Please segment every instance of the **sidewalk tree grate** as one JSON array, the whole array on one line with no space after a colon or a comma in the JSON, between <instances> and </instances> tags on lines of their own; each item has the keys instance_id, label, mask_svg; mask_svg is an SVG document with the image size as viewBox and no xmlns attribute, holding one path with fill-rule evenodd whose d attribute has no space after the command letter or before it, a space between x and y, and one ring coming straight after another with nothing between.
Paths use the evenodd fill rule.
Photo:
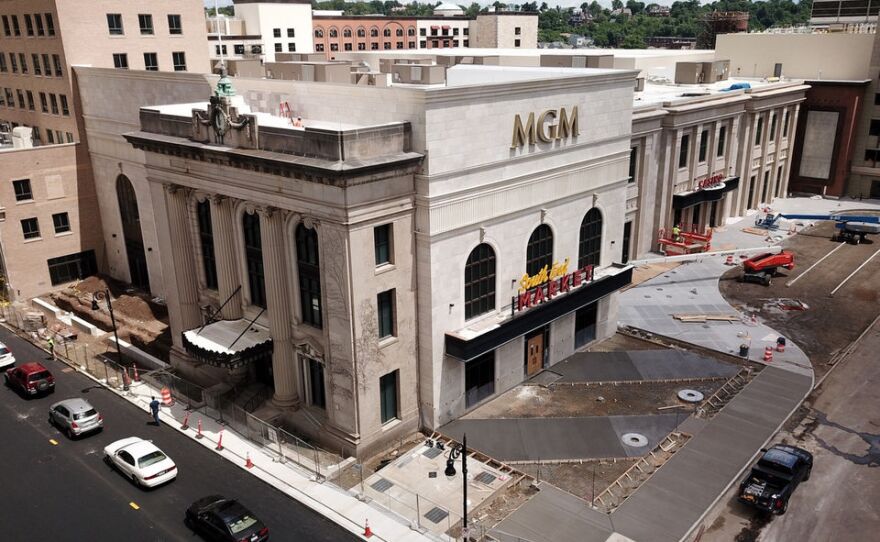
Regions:
<instances>
[{"instance_id":1,"label":"sidewalk tree grate","mask_svg":"<svg viewBox=\"0 0 880 542\"><path fill-rule=\"evenodd\" d=\"M380 492L384 492L393 486L394 484L388 480L384 478L380 478L379 480L373 483L370 487Z\"/></svg>"},{"instance_id":2,"label":"sidewalk tree grate","mask_svg":"<svg viewBox=\"0 0 880 542\"><path fill-rule=\"evenodd\" d=\"M441 455L442 451L436 447L432 447L425 450L423 453L424 456L430 459L433 459L440 455Z\"/></svg>"},{"instance_id":3,"label":"sidewalk tree grate","mask_svg":"<svg viewBox=\"0 0 880 542\"><path fill-rule=\"evenodd\" d=\"M489 485L497 478L488 472L484 471L474 477L474 480L484 484Z\"/></svg>"},{"instance_id":4,"label":"sidewalk tree grate","mask_svg":"<svg viewBox=\"0 0 880 542\"><path fill-rule=\"evenodd\" d=\"M424 517L437 525L439 523L449 515L448 512L443 509L438 507L434 507L425 514Z\"/></svg>"}]
</instances>

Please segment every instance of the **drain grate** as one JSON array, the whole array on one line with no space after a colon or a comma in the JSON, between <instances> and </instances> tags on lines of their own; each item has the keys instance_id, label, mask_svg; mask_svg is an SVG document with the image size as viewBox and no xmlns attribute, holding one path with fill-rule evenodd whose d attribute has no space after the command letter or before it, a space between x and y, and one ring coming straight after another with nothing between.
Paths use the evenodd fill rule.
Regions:
<instances>
[{"instance_id":1,"label":"drain grate","mask_svg":"<svg viewBox=\"0 0 880 542\"><path fill-rule=\"evenodd\" d=\"M423 453L424 456L430 459L436 458L437 456L441 455L442 451L436 447L432 447L425 450Z\"/></svg>"},{"instance_id":2,"label":"drain grate","mask_svg":"<svg viewBox=\"0 0 880 542\"><path fill-rule=\"evenodd\" d=\"M370 487L380 492L384 492L393 486L394 484L388 480L384 478L380 478L379 480L373 483Z\"/></svg>"},{"instance_id":3,"label":"drain grate","mask_svg":"<svg viewBox=\"0 0 880 542\"><path fill-rule=\"evenodd\" d=\"M424 517L434 523L437 524L447 517L449 515L448 512L443 509L438 507L434 507L425 514Z\"/></svg>"},{"instance_id":4,"label":"drain grate","mask_svg":"<svg viewBox=\"0 0 880 542\"><path fill-rule=\"evenodd\" d=\"M474 477L474 480L487 485L491 484L497 477L485 471L484 471Z\"/></svg>"}]
</instances>

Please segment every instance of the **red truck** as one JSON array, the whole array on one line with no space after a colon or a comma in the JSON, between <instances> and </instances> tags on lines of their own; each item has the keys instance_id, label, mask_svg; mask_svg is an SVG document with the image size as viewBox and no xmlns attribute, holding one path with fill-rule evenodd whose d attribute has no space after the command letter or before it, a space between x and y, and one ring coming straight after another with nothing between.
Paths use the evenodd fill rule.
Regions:
<instances>
[{"instance_id":1,"label":"red truck","mask_svg":"<svg viewBox=\"0 0 880 542\"><path fill-rule=\"evenodd\" d=\"M7 385L18 390L27 395L36 395L42 393L50 393L54 392L55 383L53 375L42 364L35 362L31 362L7 370L4 375Z\"/></svg>"},{"instance_id":2,"label":"red truck","mask_svg":"<svg viewBox=\"0 0 880 542\"><path fill-rule=\"evenodd\" d=\"M783 251L776 253L766 253L758 255L748 259L743 262L743 274L740 280L744 282L754 282L769 286L772 278L776 273L777 269L782 268L789 270L794 269L794 254L788 251Z\"/></svg>"}]
</instances>

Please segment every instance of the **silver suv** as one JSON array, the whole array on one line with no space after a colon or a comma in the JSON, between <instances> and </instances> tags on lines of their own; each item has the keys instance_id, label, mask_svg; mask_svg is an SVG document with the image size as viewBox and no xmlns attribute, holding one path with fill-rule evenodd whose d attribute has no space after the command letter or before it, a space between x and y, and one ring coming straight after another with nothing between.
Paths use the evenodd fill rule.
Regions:
<instances>
[{"instance_id":1,"label":"silver suv","mask_svg":"<svg viewBox=\"0 0 880 542\"><path fill-rule=\"evenodd\" d=\"M88 432L100 430L103 428L103 416L85 400L80 398L70 398L51 405L49 412L49 421L68 435L70 439Z\"/></svg>"}]
</instances>

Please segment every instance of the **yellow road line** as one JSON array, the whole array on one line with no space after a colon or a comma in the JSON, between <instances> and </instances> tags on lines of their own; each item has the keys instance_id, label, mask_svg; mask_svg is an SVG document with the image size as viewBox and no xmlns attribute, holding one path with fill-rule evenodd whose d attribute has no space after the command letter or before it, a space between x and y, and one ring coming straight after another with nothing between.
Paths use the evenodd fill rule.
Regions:
<instances>
[{"instance_id":1,"label":"yellow road line","mask_svg":"<svg viewBox=\"0 0 880 542\"><path fill-rule=\"evenodd\" d=\"M57 446L58 444L58 442L54 439L49 439L49 442L53 445Z\"/></svg>"},{"instance_id":2,"label":"yellow road line","mask_svg":"<svg viewBox=\"0 0 880 542\"><path fill-rule=\"evenodd\" d=\"M135 502L131 502L130 501L129 506L135 510L139 510L140 507Z\"/></svg>"}]
</instances>

